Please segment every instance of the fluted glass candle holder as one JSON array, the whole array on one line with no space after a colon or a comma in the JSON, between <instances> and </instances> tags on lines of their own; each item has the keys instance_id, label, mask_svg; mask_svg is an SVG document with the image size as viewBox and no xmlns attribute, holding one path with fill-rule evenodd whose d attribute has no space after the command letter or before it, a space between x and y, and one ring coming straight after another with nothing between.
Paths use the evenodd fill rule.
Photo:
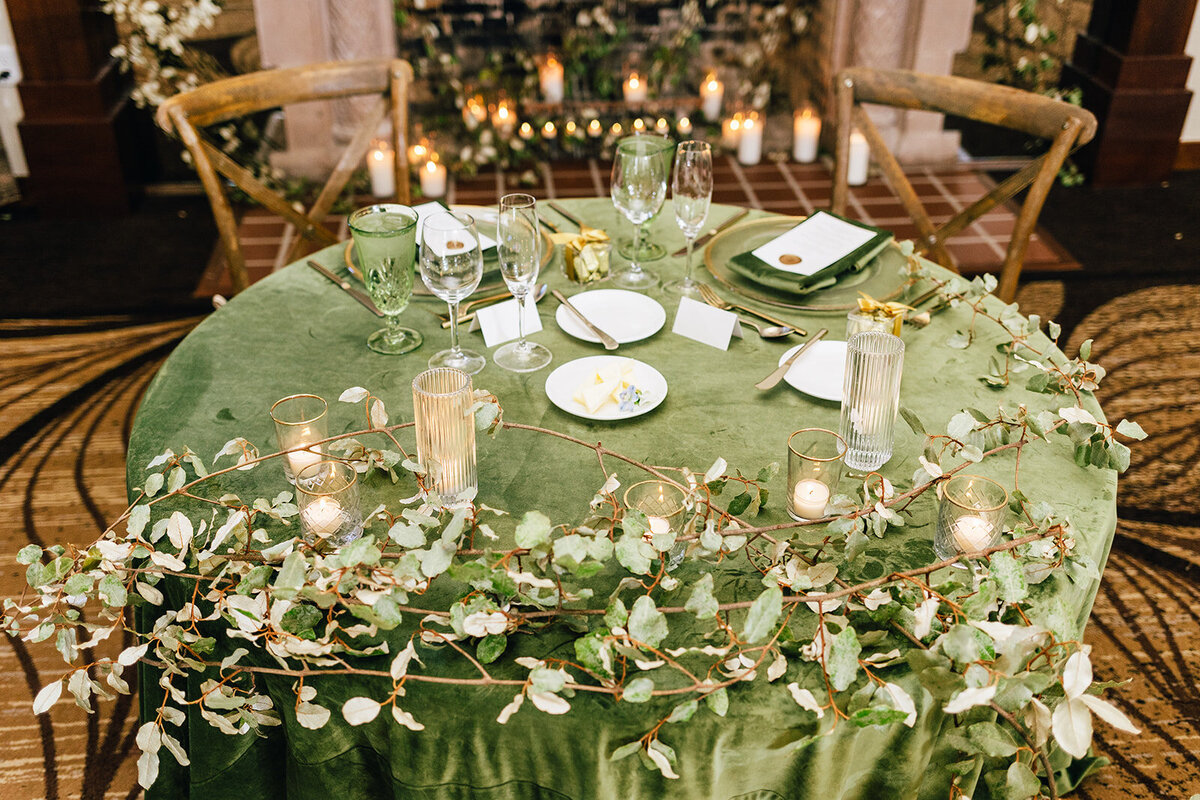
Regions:
<instances>
[{"instance_id":1,"label":"fluted glass candle holder","mask_svg":"<svg viewBox=\"0 0 1200 800\"><path fill-rule=\"evenodd\" d=\"M962 554L979 552L993 546L1001 536L1009 498L1007 490L996 481L976 475L960 474L951 478L943 484L934 543L935 552L939 559L953 558Z\"/></svg>"},{"instance_id":2,"label":"fluted glass candle holder","mask_svg":"<svg viewBox=\"0 0 1200 800\"><path fill-rule=\"evenodd\" d=\"M321 460L307 466L297 474L296 482L300 524L308 541L340 547L360 537L363 529L356 472L352 466L344 462Z\"/></svg>"},{"instance_id":3,"label":"fluted glass candle holder","mask_svg":"<svg viewBox=\"0 0 1200 800\"><path fill-rule=\"evenodd\" d=\"M413 381L414 418L419 462L426 471L427 489L435 492L447 501L472 501L478 486L474 419L472 414L473 396L471 377L460 370L441 367L421 372Z\"/></svg>"},{"instance_id":4,"label":"fluted glass candle holder","mask_svg":"<svg viewBox=\"0 0 1200 800\"><path fill-rule=\"evenodd\" d=\"M839 433L847 445L845 465L853 470L874 471L888 461L892 453L895 422L899 406L899 397L905 345L900 338L889 333L866 331L850 337L847 344L847 355Z\"/></svg>"},{"instance_id":5,"label":"fluted glass candle holder","mask_svg":"<svg viewBox=\"0 0 1200 800\"><path fill-rule=\"evenodd\" d=\"M275 425L277 440L280 451L286 451L282 457L285 476L290 483L296 483L296 475L308 466L323 459L322 451L319 446L308 446L312 443L327 439L327 403L322 397L309 394L299 394L283 398L272 406L270 413Z\"/></svg>"},{"instance_id":6,"label":"fluted glass candle holder","mask_svg":"<svg viewBox=\"0 0 1200 800\"><path fill-rule=\"evenodd\" d=\"M788 482L787 511L792 518L799 521L817 519L825 516L825 508L834 493L844 470L845 441L837 434L826 429L808 428L794 432L788 439Z\"/></svg>"}]
</instances>

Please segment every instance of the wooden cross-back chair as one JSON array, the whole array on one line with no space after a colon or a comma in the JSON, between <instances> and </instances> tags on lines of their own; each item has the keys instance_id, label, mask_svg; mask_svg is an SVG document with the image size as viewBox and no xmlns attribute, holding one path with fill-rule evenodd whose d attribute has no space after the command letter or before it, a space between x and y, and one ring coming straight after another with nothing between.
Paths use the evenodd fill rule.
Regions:
<instances>
[{"instance_id":1,"label":"wooden cross-back chair","mask_svg":"<svg viewBox=\"0 0 1200 800\"><path fill-rule=\"evenodd\" d=\"M390 114L398 202L409 203L409 183L405 141L408 119L408 93L413 75L410 64L400 59L376 59L316 64L284 69L266 70L215 81L167 99L156 112L157 125L179 138L189 151L213 209L235 293L249 284L244 256L237 236L237 222L221 177L228 178L254 200L293 224L298 232L287 258L289 262L303 255L305 249L335 244L339 236L323 223L354 170L360 166L383 120ZM203 130L254 113L296 103L371 95L377 95L313 204L306 210L298 210L231 158Z\"/></svg>"},{"instance_id":2,"label":"wooden cross-back chair","mask_svg":"<svg viewBox=\"0 0 1200 800\"><path fill-rule=\"evenodd\" d=\"M831 211L844 214L848 195L849 142L852 128L859 129L892 188L921 233L916 250L954 270L956 265L945 245L946 240L1029 185L1029 191L1017 217L999 279L997 295L1008 303L1013 300L1028 243L1047 195L1063 163L1072 150L1089 142L1096 132L1096 121L1092 113L1067 103L1025 91L959 77L926 75L908 71L851 67L839 73L836 84L837 124L836 161ZM944 113L1024 132L1051 142L1048 150L941 225L934 225L905 174L861 104L865 103Z\"/></svg>"}]
</instances>

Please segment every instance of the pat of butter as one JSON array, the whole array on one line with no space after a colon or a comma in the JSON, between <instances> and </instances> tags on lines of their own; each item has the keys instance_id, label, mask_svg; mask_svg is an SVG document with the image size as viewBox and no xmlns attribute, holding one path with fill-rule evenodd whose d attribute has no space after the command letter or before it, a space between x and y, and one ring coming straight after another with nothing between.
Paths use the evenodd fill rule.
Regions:
<instances>
[{"instance_id":1,"label":"pat of butter","mask_svg":"<svg viewBox=\"0 0 1200 800\"><path fill-rule=\"evenodd\" d=\"M619 403L619 394L633 384L633 375L634 371L632 363L627 360L622 362L608 365L587 375L576 388L572 398L585 408L588 413L595 413L610 403Z\"/></svg>"}]
</instances>

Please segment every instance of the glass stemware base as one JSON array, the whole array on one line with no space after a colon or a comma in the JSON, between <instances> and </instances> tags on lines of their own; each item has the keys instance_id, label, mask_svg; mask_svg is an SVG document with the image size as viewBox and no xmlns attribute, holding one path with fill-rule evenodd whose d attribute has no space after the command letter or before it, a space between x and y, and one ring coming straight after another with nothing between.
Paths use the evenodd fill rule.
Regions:
<instances>
[{"instance_id":1,"label":"glass stemware base","mask_svg":"<svg viewBox=\"0 0 1200 800\"><path fill-rule=\"evenodd\" d=\"M647 233L643 232L642 244L636 253L636 262L646 262L660 260L666 256L666 251L664 247L649 240ZM635 254L633 240L629 238L618 239L617 251L618 255L625 259L634 260Z\"/></svg>"},{"instance_id":2,"label":"glass stemware base","mask_svg":"<svg viewBox=\"0 0 1200 800\"><path fill-rule=\"evenodd\" d=\"M551 352L542 345L527 341L517 341L504 345L495 351L493 358L497 365L507 370L515 372L533 372L549 364L552 358Z\"/></svg>"},{"instance_id":3,"label":"glass stemware base","mask_svg":"<svg viewBox=\"0 0 1200 800\"><path fill-rule=\"evenodd\" d=\"M383 328L376 331L369 336L367 340L368 347L375 352L387 355L398 355L408 353L420 347L423 341L422 335L418 331L408 328L398 327L396 328Z\"/></svg>"},{"instance_id":4,"label":"glass stemware base","mask_svg":"<svg viewBox=\"0 0 1200 800\"><path fill-rule=\"evenodd\" d=\"M676 296L685 296L699 301L703 301L699 288L700 283L690 277L668 283L663 286L664 290Z\"/></svg>"},{"instance_id":5,"label":"glass stemware base","mask_svg":"<svg viewBox=\"0 0 1200 800\"><path fill-rule=\"evenodd\" d=\"M486 364L486 357L476 352L461 348L456 351L452 349L447 349L437 353L429 359L428 365L431 369L442 367L457 369L470 375L474 375L481 371Z\"/></svg>"},{"instance_id":6,"label":"glass stemware base","mask_svg":"<svg viewBox=\"0 0 1200 800\"><path fill-rule=\"evenodd\" d=\"M614 270L611 275L612 282L615 286L625 289L644 291L658 286L659 278L654 273L641 269L634 269L629 266L622 269Z\"/></svg>"}]
</instances>

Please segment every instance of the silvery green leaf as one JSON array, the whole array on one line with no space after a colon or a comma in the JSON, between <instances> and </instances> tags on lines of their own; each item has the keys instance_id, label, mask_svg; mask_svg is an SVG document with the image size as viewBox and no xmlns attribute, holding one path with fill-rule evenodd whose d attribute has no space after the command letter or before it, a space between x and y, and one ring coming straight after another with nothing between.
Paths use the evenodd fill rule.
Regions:
<instances>
[{"instance_id":1,"label":"silvery green leaf","mask_svg":"<svg viewBox=\"0 0 1200 800\"><path fill-rule=\"evenodd\" d=\"M1116 426L1116 432L1136 440L1144 440L1148 435L1138 423L1123 418L1120 423Z\"/></svg>"},{"instance_id":2,"label":"silvery green leaf","mask_svg":"<svg viewBox=\"0 0 1200 800\"><path fill-rule=\"evenodd\" d=\"M588 556L594 560L602 562L607 561L614 551L614 545L605 535L598 535L587 539L587 548Z\"/></svg>"},{"instance_id":3,"label":"silvery green leaf","mask_svg":"<svg viewBox=\"0 0 1200 800\"><path fill-rule=\"evenodd\" d=\"M44 550L39 545L33 544L28 544L21 548L18 552L16 559L21 565L28 565L39 561Z\"/></svg>"},{"instance_id":4,"label":"silvery green leaf","mask_svg":"<svg viewBox=\"0 0 1200 800\"><path fill-rule=\"evenodd\" d=\"M777 653L774 659L768 668L767 673L768 682L773 682L785 674L787 666L787 660L782 653Z\"/></svg>"},{"instance_id":5,"label":"silvery green leaf","mask_svg":"<svg viewBox=\"0 0 1200 800\"><path fill-rule=\"evenodd\" d=\"M294 597L296 592L303 586L307 572L307 564L304 554L299 551L291 551L284 560L277 576L273 587L275 596L282 599Z\"/></svg>"},{"instance_id":6,"label":"silvery green leaf","mask_svg":"<svg viewBox=\"0 0 1200 800\"><path fill-rule=\"evenodd\" d=\"M342 715L350 725L357 726L371 722L377 717L381 707L377 701L367 697L357 696L346 701L342 707Z\"/></svg>"},{"instance_id":7,"label":"silvery green leaf","mask_svg":"<svg viewBox=\"0 0 1200 800\"><path fill-rule=\"evenodd\" d=\"M498 724L506 724L513 714L519 710L523 703L525 698L525 694L517 694L510 703L503 708L497 718Z\"/></svg>"},{"instance_id":8,"label":"silvery green leaf","mask_svg":"<svg viewBox=\"0 0 1200 800\"><path fill-rule=\"evenodd\" d=\"M143 644L131 646L123 650L118 656L117 663L124 667L131 666L143 657L149 648L149 643L143 643Z\"/></svg>"},{"instance_id":9,"label":"silvery green leaf","mask_svg":"<svg viewBox=\"0 0 1200 800\"><path fill-rule=\"evenodd\" d=\"M428 550L420 551L420 566L422 574L429 578L433 578L444 572L452 562L452 558L456 551L454 546L448 546L440 541L435 541Z\"/></svg>"},{"instance_id":10,"label":"silvery green leaf","mask_svg":"<svg viewBox=\"0 0 1200 800\"><path fill-rule=\"evenodd\" d=\"M947 433L951 438L962 441L966 439L968 435L975 427L976 421L972 415L966 411L961 411L952 417L947 427Z\"/></svg>"},{"instance_id":11,"label":"silvery green leaf","mask_svg":"<svg viewBox=\"0 0 1200 800\"><path fill-rule=\"evenodd\" d=\"M798 683L789 683L787 687L794 701L804 709L814 712L817 718L820 719L824 717L824 710L810 690L799 687Z\"/></svg>"},{"instance_id":12,"label":"silvery green leaf","mask_svg":"<svg viewBox=\"0 0 1200 800\"><path fill-rule=\"evenodd\" d=\"M1093 672L1088 655L1082 649L1072 654L1067 660L1062 672L1062 682L1064 690L1068 698L1077 698L1084 694L1093 681Z\"/></svg>"},{"instance_id":13,"label":"silvery green leaf","mask_svg":"<svg viewBox=\"0 0 1200 800\"><path fill-rule=\"evenodd\" d=\"M889 697L893 708L906 714L903 723L908 727L912 728L917 718L917 713L914 701L905 689L894 683L885 683L882 688L883 692Z\"/></svg>"},{"instance_id":14,"label":"silvery green leaf","mask_svg":"<svg viewBox=\"0 0 1200 800\"><path fill-rule=\"evenodd\" d=\"M837 576L838 569L835 565L829 562L820 562L809 567L806 573L811 584L812 588L819 588L824 586L833 581Z\"/></svg>"},{"instance_id":15,"label":"silvery green leaf","mask_svg":"<svg viewBox=\"0 0 1200 800\"><path fill-rule=\"evenodd\" d=\"M177 466L170 471L167 486L168 493L173 493L179 490L186 482L186 475L184 471L181 467Z\"/></svg>"},{"instance_id":16,"label":"silvery green leaf","mask_svg":"<svg viewBox=\"0 0 1200 800\"><path fill-rule=\"evenodd\" d=\"M826 666L829 676L831 685L838 691L842 691L849 687L857 677L859 670L858 656L861 652L861 647L854 629L848 626L836 635L831 637L829 653Z\"/></svg>"},{"instance_id":17,"label":"silvery green leaf","mask_svg":"<svg viewBox=\"0 0 1200 800\"><path fill-rule=\"evenodd\" d=\"M727 468L727 463L725 459L718 457L706 472L702 482L706 484L716 480L722 476Z\"/></svg>"},{"instance_id":18,"label":"silvery green leaf","mask_svg":"<svg viewBox=\"0 0 1200 800\"><path fill-rule=\"evenodd\" d=\"M704 699L709 708L718 716L722 717L726 716L729 704L728 694L726 688L722 687L705 696Z\"/></svg>"},{"instance_id":19,"label":"silvery green leaf","mask_svg":"<svg viewBox=\"0 0 1200 800\"><path fill-rule=\"evenodd\" d=\"M389 530L388 535L391 540L401 547L410 548L422 548L426 543L424 531L419 526L407 524L403 522L396 522Z\"/></svg>"},{"instance_id":20,"label":"silvery green leaf","mask_svg":"<svg viewBox=\"0 0 1200 800\"><path fill-rule=\"evenodd\" d=\"M693 717L698 708L698 700L692 699L678 705L671 712L667 719L668 723L686 722Z\"/></svg>"},{"instance_id":21,"label":"silvery green leaf","mask_svg":"<svg viewBox=\"0 0 1200 800\"><path fill-rule=\"evenodd\" d=\"M301 702L296 708L296 720L305 729L316 730L325 726L331 715L330 710L323 706L307 702Z\"/></svg>"},{"instance_id":22,"label":"silvery green leaf","mask_svg":"<svg viewBox=\"0 0 1200 800\"><path fill-rule=\"evenodd\" d=\"M647 702L651 698L654 687L653 681L647 677L638 677L628 682L624 688L621 699L627 702L634 703L642 703Z\"/></svg>"},{"instance_id":23,"label":"silvery green leaf","mask_svg":"<svg viewBox=\"0 0 1200 800\"><path fill-rule=\"evenodd\" d=\"M642 595L636 599L630 614L628 625L629 634L633 639L655 649L668 634L669 630L666 616L658 611L652 598L647 595Z\"/></svg>"},{"instance_id":24,"label":"silvery green leaf","mask_svg":"<svg viewBox=\"0 0 1200 800\"><path fill-rule=\"evenodd\" d=\"M179 765L184 766L188 766L190 761L180 742L167 733L163 732L162 737L163 746L173 755Z\"/></svg>"},{"instance_id":25,"label":"silvery green leaf","mask_svg":"<svg viewBox=\"0 0 1200 800\"><path fill-rule=\"evenodd\" d=\"M574 569L588 557L588 543L582 536L575 534L570 534L554 541L552 550L555 563L559 564L569 569Z\"/></svg>"},{"instance_id":26,"label":"silvery green leaf","mask_svg":"<svg viewBox=\"0 0 1200 800\"><path fill-rule=\"evenodd\" d=\"M130 510L126 525L127 534L132 537L140 536L145 527L148 523L150 518L150 509L148 505L144 504L140 504L135 506Z\"/></svg>"},{"instance_id":27,"label":"silvery green leaf","mask_svg":"<svg viewBox=\"0 0 1200 800\"><path fill-rule=\"evenodd\" d=\"M604 618L605 624L611 628L622 627L626 625L628 620L628 612L623 602L620 598L615 598L606 611Z\"/></svg>"},{"instance_id":28,"label":"silvery green leaf","mask_svg":"<svg viewBox=\"0 0 1200 800\"><path fill-rule=\"evenodd\" d=\"M535 707L544 712L553 715L561 715L567 713L570 709L570 704L566 699L557 694L546 692L537 692L532 690L527 694Z\"/></svg>"},{"instance_id":29,"label":"silvery green leaf","mask_svg":"<svg viewBox=\"0 0 1200 800\"><path fill-rule=\"evenodd\" d=\"M153 497L162 489L165 479L163 473L153 473L146 480L144 489L146 496Z\"/></svg>"},{"instance_id":30,"label":"silvery green leaf","mask_svg":"<svg viewBox=\"0 0 1200 800\"><path fill-rule=\"evenodd\" d=\"M617 761L634 754L642 749L642 744L640 739L627 743L615 749L608 760L613 761Z\"/></svg>"},{"instance_id":31,"label":"silvery green leaf","mask_svg":"<svg viewBox=\"0 0 1200 800\"><path fill-rule=\"evenodd\" d=\"M144 582L139 581L135 583L135 587L139 595L152 605L160 605L164 602L164 597L158 589Z\"/></svg>"},{"instance_id":32,"label":"silvery green leaf","mask_svg":"<svg viewBox=\"0 0 1200 800\"><path fill-rule=\"evenodd\" d=\"M980 658L980 645L972 628L967 625L956 625L939 638L939 643L943 652L956 662L963 664L975 661Z\"/></svg>"},{"instance_id":33,"label":"silvery green leaf","mask_svg":"<svg viewBox=\"0 0 1200 800\"><path fill-rule=\"evenodd\" d=\"M983 753L988 756L998 758L1010 757L1017 752L1018 746L1009 733L994 722L987 721L971 725L967 730L968 739Z\"/></svg>"},{"instance_id":34,"label":"silvery green leaf","mask_svg":"<svg viewBox=\"0 0 1200 800\"><path fill-rule=\"evenodd\" d=\"M416 721L412 714L402 709L393 702L392 711L393 719L399 724L411 730L419 732L425 729L424 725Z\"/></svg>"},{"instance_id":35,"label":"silvery green leaf","mask_svg":"<svg viewBox=\"0 0 1200 800\"><path fill-rule=\"evenodd\" d=\"M361 387L354 387L344 390L338 398L340 402L353 403L357 403L363 401L369 394L365 388Z\"/></svg>"},{"instance_id":36,"label":"silvery green leaf","mask_svg":"<svg viewBox=\"0 0 1200 800\"><path fill-rule=\"evenodd\" d=\"M1133 724L1127 716L1113 705L1099 697L1085 693L1078 698L1098 717L1119 730L1134 735L1140 734L1140 730Z\"/></svg>"},{"instance_id":37,"label":"silvery green leaf","mask_svg":"<svg viewBox=\"0 0 1200 800\"><path fill-rule=\"evenodd\" d=\"M109 573L104 576L97 589L98 595L105 604L110 607L120 607L127 604L127 591L116 573Z\"/></svg>"},{"instance_id":38,"label":"silvery green leaf","mask_svg":"<svg viewBox=\"0 0 1200 800\"><path fill-rule=\"evenodd\" d=\"M544 514L538 511L529 511L524 514L515 531L515 541L518 547L532 549L549 541L551 526L549 518Z\"/></svg>"},{"instance_id":39,"label":"silvery green leaf","mask_svg":"<svg viewBox=\"0 0 1200 800\"><path fill-rule=\"evenodd\" d=\"M50 709L62 694L63 686L61 679L52 682L43 687L34 698L33 705L33 712L35 715L44 713Z\"/></svg>"},{"instance_id":40,"label":"silvery green leaf","mask_svg":"<svg viewBox=\"0 0 1200 800\"><path fill-rule=\"evenodd\" d=\"M373 428L382 428L386 426L388 422L388 416L383 401L376 398L370 403L369 419Z\"/></svg>"},{"instance_id":41,"label":"silvery green leaf","mask_svg":"<svg viewBox=\"0 0 1200 800\"><path fill-rule=\"evenodd\" d=\"M1014 761L1006 771L1005 800L1027 800L1037 796L1041 789L1041 782L1029 766L1019 761Z\"/></svg>"},{"instance_id":42,"label":"silvery green leaf","mask_svg":"<svg viewBox=\"0 0 1200 800\"><path fill-rule=\"evenodd\" d=\"M1085 756L1092 740L1092 723L1090 709L1081 698L1068 698L1063 699L1054 710L1052 717L1052 729L1054 737L1064 752L1076 758L1081 758Z\"/></svg>"},{"instance_id":43,"label":"silvery green leaf","mask_svg":"<svg viewBox=\"0 0 1200 800\"><path fill-rule=\"evenodd\" d=\"M979 446L972 444L968 444L963 447L960 452L961 456L968 461L975 463L982 461L984 454L982 450Z\"/></svg>"},{"instance_id":44,"label":"silvery green leaf","mask_svg":"<svg viewBox=\"0 0 1200 800\"><path fill-rule=\"evenodd\" d=\"M996 552L990 557L989 566L990 574L998 590L1000 596L1005 602L1012 603L1021 601L1027 596L1028 589L1021 565L1009 552Z\"/></svg>"},{"instance_id":45,"label":"silvery green leaf","mask_svg":"<svg viewBox=\"0 0 1200 800\"><path fill-rule=\"evenodd\" d=\"M679 779L678 774L674 772L669 758L659 749L654 746L658 744L656 739L646 751L647 755L663 776L669 779Z\"/></svg>"},{"instance_id":46,"label":"silvery green leaf","mask_svg":"<svg viewBox=\"0 0 1200 800\"><path fill-rule=\"evenodd\" d=\"M777 585L764 590L754 602L749 610L743 629L740 635L743 640L751 644L757 643L771 633L782 611L782 591Z\"/></svg>"},{"instance_id":47,"label":"silvery green leaf","mask_svg":"<svg viewBox=\"0 0 1200 800\"><path fill-rule=\"evenodd\" d=\"M699 539L701 547L706 553L713 554L719 552L722 544L722 537L715 531L715 522L711 519L706 521L704 530L702 531Z\"/></svg>"},{"instance_id":48,"label":"silvery green leaf","mask_svg":"<svg viewBox=\"0 0 1200 800\"><path fill-rule=\"evenodd\" d=\"M972 708L990 703L997 692L997 685L992 685L984 688L969 688L961 690L951 697L950 701L943 707L943 711L948 714L957 714Z\"/></svg>"},{"instance_id":49,"label":"silvery green leaf","mask_svg":"<svg viewBox=\"0 0 1200 800\"><path fill-rule=\"evenodd\" d=\"M711 573L705 573L694 585L693 591L685 605L685 610L694 613L698 619L710 618L716 615L719 609L719 604L713 593L713 579Z\"/></svg>"},{"instance_id":50,"label":"silvery green leaf","mask_svg":"<svg viewBox=\"0 0 1200 800\"><path fill-rule=\"evenodd\" d=\"M618 562L629 571L635 574L646 574L650 571L651 561L654 552L650 545L642 540L641 536L625 532L618 540L615 546L615 552Z\"/></svg>"},{"instance_id":51,"label":"silvery green leaf","mask_svg":"<svg viewBox=\"0 0 1200 800\"><path fill-rule=\"evenodd\" d=\"M947 338L945 342L946 346L955 349L966 349L970 344L970 336L965 332L961 331L957 331Z\"/></svg>"},{"instance_id":52,"label":"silvery green leaf","mask_svg":"<svg viewBox=\"0 0 1200 800\"><path fill-rule=\"evenodd\" d=\"M155 457L147 464L146 469L147 471L166 463L169 460L175 456L175 454L173 450L168 449L161 454Z\"/></svg>"},{"instance_id":53,"label":"silvery green leaf","mask_svg":"<svg viewBox=\"0 0 1200 800\"><path fill-rule=\"evenodd\" d=\"M159 768L159 758L156 752L142 752L137 761L138 779L139 785L146 789L150 789L153 785L157 777Z\"/></svg>"}]
</instances>

